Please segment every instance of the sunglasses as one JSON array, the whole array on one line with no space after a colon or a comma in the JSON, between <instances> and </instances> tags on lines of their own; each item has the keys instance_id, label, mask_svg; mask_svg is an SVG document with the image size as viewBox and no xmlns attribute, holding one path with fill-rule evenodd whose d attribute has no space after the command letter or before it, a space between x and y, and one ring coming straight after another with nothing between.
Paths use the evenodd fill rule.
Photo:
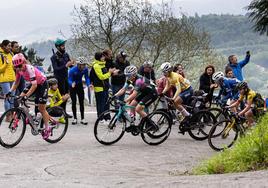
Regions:
<instances>
[{"instance_id":1,"label":"sunglasses","mask_svg":"<svg viewBox=\"0 0 268 188\"><path fill-rule=\"evenodd\" d=\"M24 65L21 64L15 67L15 69L23 68L21 67Z\"/></svg>"}]
</instances>

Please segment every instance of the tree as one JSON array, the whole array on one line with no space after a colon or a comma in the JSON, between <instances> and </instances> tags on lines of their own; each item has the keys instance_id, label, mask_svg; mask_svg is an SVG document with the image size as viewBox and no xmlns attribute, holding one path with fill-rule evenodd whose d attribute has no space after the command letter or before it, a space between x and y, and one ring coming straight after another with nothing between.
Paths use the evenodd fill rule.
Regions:
<instances>
[{"instance_id":1,"label":"tree","mask_svg":"<svg viewBox=\"0 0 268 188\"><path fill-rule=\"evenodd\" d=\"M249 16L253 22L255 22L254 30L258 32L260 32L261 35L266 33L267 36L268 34L268 1L266 0L253 0L247 8L250 11Z\"/></svg>"},{"instance_id":2,"label":"tree","mask_svg":"<svg viewBox=\"0 0 268 188\"><path fill-rule=\"evenodd\" d=\"M28 49L27 47L23 47L21 50L21 51L29 62L34 66L43 66L43 62L45 59L46 58L42 58L38 56L37 57L37 52L32 48Z\"/></svg>"}]
</instances>

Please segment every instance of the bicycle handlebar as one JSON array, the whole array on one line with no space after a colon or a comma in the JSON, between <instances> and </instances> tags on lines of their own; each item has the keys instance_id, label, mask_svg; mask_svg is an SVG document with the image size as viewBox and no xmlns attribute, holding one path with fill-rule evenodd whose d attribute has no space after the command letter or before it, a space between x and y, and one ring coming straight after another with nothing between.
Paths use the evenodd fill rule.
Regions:
<instances>
[{"instance_id":1,"label":"bicycle handlebar","mask_svg":"<svg viewBox=\"0 0 268 188\"><path fill-rule=\"evenodd\" d=\"M28 99L26 99L23 97L21 96L11 95L7 97L5 97L5 101L6 100L11 104L14 104L14 102L12 103L10 100L10 98L15 98L13 99L19 101L17 102L24 106L28 108L30 108L29 104L28 106L26 102Z\"/></svg>"}]
</instances>

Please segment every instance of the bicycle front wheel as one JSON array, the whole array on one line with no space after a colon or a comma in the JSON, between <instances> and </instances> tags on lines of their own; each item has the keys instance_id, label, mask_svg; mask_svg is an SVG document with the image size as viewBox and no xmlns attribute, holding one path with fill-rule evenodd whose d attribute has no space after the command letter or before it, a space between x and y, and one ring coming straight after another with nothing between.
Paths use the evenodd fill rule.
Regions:
<instances>
[{"instance_id":1,"label":"bicycle front wheel","mask_svg":"<svg viewBox=\"0 0 268 188\"><path fill-rule=\"evenodd\" d=\"M171 129L172 124L167 113L163 111L155 110L157 111L155 111L149 115L149 117L153 123L157 126L157 130L152 130L145 133L141 133L141 136L144 142L150 145L158 145L164 142L168 137L170 135ZM146 124L145 122L141 125L141 129L144 130L146 129Z\"/></svg>"},{"instance_id":2,"label":"bicycle front wheel","mask_svg":"<svg viewBox=\"0 0 268 188\"><path fill-rule=\"evenodd\" d=\"M105 145L110 145L115 143L119 141L123 136L125 132L126 122L125 118L122 116L118 117L118 112L120 111L113 109L112 109L102 113L98 119L96 121L94 127L94 135L97 141L102 144ZM110 115L111 119L108 121L103 122L102 120L109 115Z\"/></svg>"},{"instance_id":3,"label":"bicycle front wheel","mask_svg":"<svg viewBox=\"0 0 268 188\"><path fill-rule=\"evenodd\" d=\"M22 139L24 136L26 128L26 122L25 115L23 111L17 108L13 108L8 110L1 116L0 121L0 145L1 145L6 148L10 148L14 147L18 144L19 144Z\"/></svg>"},{"instance_id":4,"label":"bicycle front wheel","mask_svg":"<svg viewBox=\"0 0 268 188\"><path fill-rule=\"evenodd\" d=\"M212 149L216 151L220 151L230 147L233 145L236 140L238 136L238 132L236 128L234 127L237 125L232 125L232 122L229 120L225 120L219 122L212 127L209 133L208 140L209 145Z\"/></svg>"},{"instance_id":5,"label":"bicycle front wheel","mask_svg":"<svg viewBox=\"0 0 268 188\"><path fill-rule=\"evenodd\" d=\"M58 106L53 106L55 107L48 108L47 111L51 118L50 118L49 122L49 126L51 126L51 133L47 139L44 140L50 143L56 143L60 141L65 135L67 131L68 127L68 119L64 110L64 109ZM41 127L45 126L42 124L44 124L43 119L41 122Z\"/></svg>"},{"instance_id":6,"label":"bicycle front wheel","mask_svg":"<svg viewBox=\"0 0 268 188\"><path fill-rule=\"evenodd\" d=\"M189 134L193 139L201 141L207 139L208 137L209 132L212 127L216 122L216 118L215 117L211 112L207 111L199 111L193 115L189 123L190 123L190 129L188 132Z\"/></svg>"}]
</instances>

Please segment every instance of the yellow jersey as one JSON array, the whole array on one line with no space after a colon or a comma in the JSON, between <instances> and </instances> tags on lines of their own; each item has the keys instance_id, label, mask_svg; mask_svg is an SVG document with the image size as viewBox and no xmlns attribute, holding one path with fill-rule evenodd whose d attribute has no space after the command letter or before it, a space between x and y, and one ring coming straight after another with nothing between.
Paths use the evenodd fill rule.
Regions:
<instances>
[{"instance_id":1,"label":"yellow jersey","mask_svg":"<svg viewBox=\"0 0 268 188\"><path fill-rule=\"evenodd\" d=\"M246 103L248 101L252 103L253 105L253 99L255 98L256 94L256 92L250 89L246 95L240 95L239 100L240 101L246 100Z\"/></svg>"},{"instance_id":2,"label":"yellow jersey","mask_svg":"<svg viewBox=\"0 0 268 188\"><path fill-rule=\"evenodd\" d=\"M55 91L49 88L48 92L48 96L50 99L48 104L47 104L49 107L58 106L62 104L63 102L62 97L59 91L59 89L55 90Z\"/></svg>"},{"instance_id":3,"label":"yellow jersey","mask_svg":"<svg viewBox=\"0 0 268 188\"><path fill-rule=\"evenodd\" d=\"M171 72L169 76L167 78L168 82L170 83L166 85L166 87L171 86L177 87L176 88L176 92L174 96L176 96L182 92L190 88L191 86L188 80L184 78L179 74L174 72Z\"/></svg>"}]
</instances>

